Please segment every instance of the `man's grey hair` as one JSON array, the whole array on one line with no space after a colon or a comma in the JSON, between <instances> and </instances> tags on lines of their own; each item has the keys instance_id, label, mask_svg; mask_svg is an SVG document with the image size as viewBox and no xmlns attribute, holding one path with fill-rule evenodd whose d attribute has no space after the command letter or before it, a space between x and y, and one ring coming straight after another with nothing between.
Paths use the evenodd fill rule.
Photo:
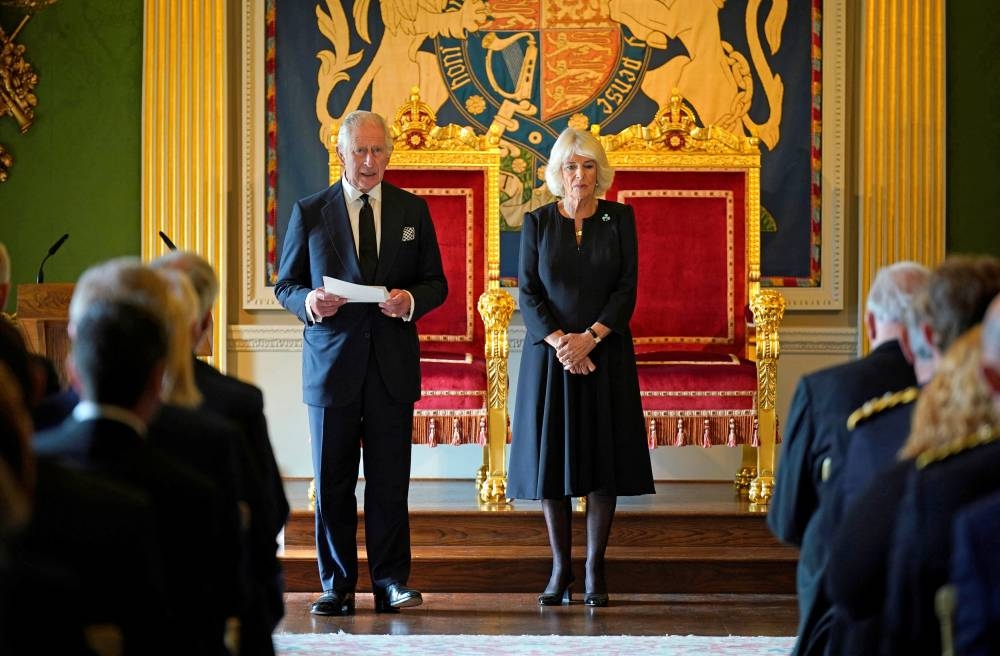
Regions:
<instances>
[{"instance_id":1,"label":"man's grey hair","mask_svg":"<svg viewBox=\"0 0 1000 656\"><path fill-rule=\"evenodd\" d=\"M4 244L0 241L0 284L5 284L10 282L11 271L10 270L10 260L8 252Z\"/></svg>"},{"instance_id":2,"label":"man's grey hair","mask_svg":"<svg viewBox=\"0 0 1000 656\"><path fill-rule=\"evenodd\" d=\"M572 128L566 128L560 135L553 146L545 171L545 178L549 191L554 195L560 197L565 196L562 174L562 167L571 156L578 155L595 161L597 168L597 178L595 192L598 195L610 188L614 178L614 171L610 166L604 148L596 138L589 132Z\"/></svg>"},{"instance_id":3,"label":"man's grey hair","mask_svg":"<svg viewBox=\"0 0 1000 656\"><path fill-rule=\"evenodd\" d=\"M357 128L364 124L373 124L379 126L385 134L385 145L386 155L391 155L393 148L393 142L386 121L380 114L363 110L355 110L346 116L338 131L337 147L343 157L350 154L352 137Z\"/></svg>"},{"instance_id":4,"label":"man's grey hair","mask_svg":"<svg viewBox=\"0 0 1000 656\"><path fill-rule=\"evenodd\" d=\"M94 266L86 270L77 281L69 307L69 325L71 330L90 305L98 301L126 301L146 308L168 327L170 325L167 308L170 293L167 283L161 275L143 264L137 257L119 257Z\"/></svg>"},{"instance_id":5,"label":"man's grey hair","mask_svg":"<svg viewBox=\"0 0 1000 656\"><path fill-rule=\"evenodd\" d=\"M193 252L177 250L166 253L149 263L155 269L166 269L179 271L185 275L193 288L198 300L199 319L205 316L212 308L218 296L219 290L219 281L211 264L203 257Z\"/></svg>"},{"instance_id":6,"label":"man's grey hair","mask_svg":"<svg viewBox=\"0 0 1000 656\"><path fill-rule=\"evenodd\" d=\"M989 255L951 255L936 268L930 278L925 295L925 309L926 321L934 332L935 346L943 353L962 334L970 328L981 322L992 300L1000 291L1000 258Z\"/></svg>"},{"instance_id":7,"label":"man's grey hair","mask_svg":"<svg viewBox=\"0 0 1000 656\"><path fill-rule=\"evenodd\" d=\"M927 267L912 261L902 261L884 267L879 270L870 288L866 303L866 311L871 313L879 322L896 323L906 323L908 309L913 303L917 295L926 288L931 272Z\"/></svg>"}]
</instances>

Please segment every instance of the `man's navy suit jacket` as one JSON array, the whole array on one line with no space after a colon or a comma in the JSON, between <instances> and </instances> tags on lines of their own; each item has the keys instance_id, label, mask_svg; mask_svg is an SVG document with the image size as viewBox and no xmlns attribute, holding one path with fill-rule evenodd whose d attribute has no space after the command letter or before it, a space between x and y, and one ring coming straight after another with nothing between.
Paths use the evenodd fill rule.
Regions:
<instances>
[{"instance_id":1,"label":"man's navy suit jacket","mask_svg":"<svg viewBox=\"0 0 1000 656\"><path fill-rule=\"evenodd\" d=\"M341 181L325 190L295 203L284 239L275 293L279 303L305 323L303 357L303 396L305 404L317 406L343 406L359 398L373 344L378 367L391 398L401 403L415 403L420 397L419 343L414 321L445 301L447 286L435 232L426 202L417 196L382 181L380 254L374 284L409 291L414 300L413 322L384 316L376 303L347 303L334 315L310 324L304 306L309 291L323 286L323 275L361 284L362 276Z\"/></svg>"}]
</instances>

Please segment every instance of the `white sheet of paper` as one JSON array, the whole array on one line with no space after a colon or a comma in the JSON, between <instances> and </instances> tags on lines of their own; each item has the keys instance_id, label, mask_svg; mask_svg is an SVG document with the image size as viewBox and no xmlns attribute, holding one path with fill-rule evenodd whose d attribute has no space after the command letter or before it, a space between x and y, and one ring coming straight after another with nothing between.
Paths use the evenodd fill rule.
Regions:
<instances>
[{"instance_id":1,"label":"white sheet of paper","mask_svg":"<svg viewBox=\"0 0 1000 656\"><path fill-rule=\"evenodd\" d=\"M386 301L389 297L389 291L383 286L373 286L361 285L326 276L323 276L324 286L325 291L347 299L350 302L364 302L377 303Z\"/></svg>"}]
</instances>

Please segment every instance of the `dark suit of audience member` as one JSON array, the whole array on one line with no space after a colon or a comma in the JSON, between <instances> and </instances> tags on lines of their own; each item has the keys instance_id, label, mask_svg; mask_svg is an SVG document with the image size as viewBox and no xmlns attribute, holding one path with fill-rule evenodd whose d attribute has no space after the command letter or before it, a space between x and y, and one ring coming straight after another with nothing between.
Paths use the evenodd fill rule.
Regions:
<instances>
[{"instance_id":1,"label":"dark suit of audience member","mask_svg":"<svg viewBox=\"0 0 1000 656\"><path fill-rule=\"evenodd\" d=\"M212 593L217 614L222 618L238 617L247 592L244 581L246 577L246 555L244 546L246 489L247 488L244 439L239 430L229 422L210 413L165 403L149 425L148 443L211 481L216 489L218 505L217 524L204 543L204 557L214 564L212 578Z\"/></svg>"},{"instance_id":2,"label":"dark suit of audience member","mask_svg":"<svg viewBox=\"0 0 1000 656\"><path fill-rule=\"evenodd\" d=\"M223 654L223 619L217 611L218 572L226 566L210 556L219 550L211 542L219 531L222 503L217 487L210 480L147 443L143 421L149 421L158 406L166 344L166 328L162 319L132 304L101 302L91 304L76 323L71 360L83 387L81 403L74 408L73 416L52 430L35 437L34 446L39 456L55 458L62 464L82 468L116 482L134 486L149 496L164 566L168 603L180 626L184 626L185 652L195 654Z\"/></svg>"},{"instance_id":3,"label":"dark suit of audience member","mask_svg":"<svg viewBox=\"0 0 1000 656\"><path fill-rule=\"evenodd\" d=\"M73 408L79 401L79 397L75 390L67 389L42 399L32 412L32 418L36 431L43 431L57 426L71 414Z\"/></svg>"},{"instance_id":4,"label":"dark suit of audience member","mask_svg":"<svg viewBox=\"0 0 1000 656\"><path fill-rule=\"evenodd\" d=\"M939 654L941 650L939 623L935 612L934 601L937 590L948 581L952 550L952 524L956 514L963 507L1000 489L1000 443L996 441L967 449L917 471L910 481L900 507L890 559L888 590L886 601L886 630L883 639L883 654Z\"/></svg>"},{"instance_id":5,"label":"dark suit of audience member","mask_svg":"<svg viewBox=\"0 0 1000 656\"><path fill-rule=\"evenodd\" d=\"M833 527L839 526L844 513L858 495L879 475L897 462L899 452L910 432L910 422L918 388L907 388L890 396L892 406L866 416L858 421L854 430L850 432L848 446L839 481L841 492L832 517Z\"/></svg>"},{"instance_id":6,"label":"dark suit of audience member","mask_svg":"<svg viewBox=\"0 0 1000 656\"><path fill-rule=\"evenodd\" d=\"M950 579L956 590L957 603L954 616L954 645L956 653L962 656L989 656L1000 654L1000 493L995 492L959 512L953 524L953 548Z\"/></svg>"},{"instance_id":7,"label":"dark suit of audience member","mask_svg":"<svg viewBox=\"0 0 1000 656\"><path fill-rule=\"evenodd\" d=\"M204 399L201 408L225 418L241 428L248 447L245 454L250 478L247 499L251 510L249 533L249 565L251 576L259 587L266 615L260 619L265 623L268 636L284 614L283 594L284 588L281 566L276 553L278 536L288 518L289 507L269 437L267 423L263 411L263 396L259 388L223 374L213 367L199 360L195 360L194 367L195 382Z\"/></svg>"},{"instance_id":8,"label":"dark suit of audience member","mask_svg":"<svg viewBox=\"0 0 1000 656\"><path fill-rule=\"evenodd\" d=\"M82 616L77 608L70 606L61 613L59 622L52 622L50 616L36 610L53 599L75 599L81 597L82 587L78 578L59 562L32 554L25 546L25 532L34 512L33 486L34 460L30 447L31 424L25 398L27 380L15 377L10 366L11 354L24 356L24 351L14 348L0 354L0 654L15 656L30 654L92 654L87 645Z\"/></svg>"},{"instance_id":9,"label":"dark suit of audience member","mask_svg":"<svg viewBox=\"0 0 1000 656\"><path fill-rule=\"evenodd\" d=\"M143 435L130 426L109 418L89 417L81 419L71 418L58 427L35 437L35 448L40 457L51 457L66 465L77 466L119 482L134 485L149 495L155 517L158 541L162 548L171 607L190 630L193 641L199 645L198 653L219 653L223 633L222 620L217 605L219 567L226 566L207 556L213 549L203 544L216 539L222 503L217 487L208 479L147 443Z\"/></svg>"},{"instance_id":10,"label":"dark suit of audience member","mask_svg":"<svg viewBox=\"0 0 1000 656\"><path fill-rule=\"evenodd\" d=\"M213 575L213 593L203 600L213 599L212 605L224 617L237 616L248 594L245 578L249 563L242 536L245 531L239 508L251 496L257 496L259 492L249 478L251 465L246 454L249 449L247 442L237 427L211 413L165 404L158 411L148 427L148 442L180 463L208 478L218 495L218 522L207 539L207 549L214 549L215 554L205 556L215 564ZM43 400L41 413L46 419L44 428L55 426L68 418L80 398L75 391L71 389Z\"/></svg>"},{"instance_id":11,"label":"dark suit of audience member","mask_svg":"<svg viewBox=\"0 0 1000 656\"><path fill-rule=\"evenodd\" d=\"M898 341L892 340L880 345L866 357L802 377L797 387L790 408L774 490L767 517L768 526L778 539L801 548L797 571L797 587L800 617L799 636L811 636L828 607L822 588L822 576L826 563L830 538L828 521L820 516L825 496L837 482L838 468L842 461L847 439L846 421L851 412L873 397L910 386L916 383L912 368L903 355ZM807 645L801 638L797 646L797 653L808 653Z\"/></svg>"},{"instance_id":12,"label":"dark suit of audience member","mask_svg":"<svg viewBox=\"0 0 1000 656\"><path fill-rule=\"evenodd\" d=\"M126 654L169 654L183 648L183 642L173 640L174 634L164 635L163 625L175 621L168 603L162 556L157 538L153 511L148 496L135 487L115 482L87 472L65 468L46 458L38 459L33 514L24 541L25 550L42 563L51 563L71 576L77 591L71 598L86 600L63 610L58 608L60 597L50 597L45 604L55 604L61 617L70 612L86 625L111 624L121 629ZM22 624L39 611L39 607L21 603L17 623ZM25 636L30 645L37 635ZM136 594L141 594L142 603L136 603Z\"/></svg>"},{"instance_id":13,"label":"dark suit of audience member","mask_svg":"<svg viewBox=\"0 0 1000 656\"><path fill-rule=\"evenodd\" d=\"M832 539L825 579L825 590L833 608L831 639L828 653L849 656L877 653L882 626L883 603L886 595L886 574L889 563L889 555L899 508L908 480L915 470L913 460L896 462L870 482L858 495L844 516Z\"/></svg>"},{"instance_id":14,"label":"dark suit of audience member","mask_svg":"<svg viewBox=\"0 0 1000 656\"><path fill-rule=\"evenodd\" d=\"M912 387L877 399L882 403L874 409L870 406L851 414L856 426L850 432L847 450L838 482L838 493L830 495L830 509L824 518L827 526L826 533L834 537L830 550L824 589L831 606L826 654L848 656L875 652L878 647L878 631L881 618L881 604L860 607L884 596L887 555L895 519L895 508L903 491L906 477L912 469L912 461L897 467L899 451L910 432L910 421L917 388ZM866 494L861 506L855 508L854 501ZM882 513L875 522L870 512Z\"/></svg>"}]
</instances>

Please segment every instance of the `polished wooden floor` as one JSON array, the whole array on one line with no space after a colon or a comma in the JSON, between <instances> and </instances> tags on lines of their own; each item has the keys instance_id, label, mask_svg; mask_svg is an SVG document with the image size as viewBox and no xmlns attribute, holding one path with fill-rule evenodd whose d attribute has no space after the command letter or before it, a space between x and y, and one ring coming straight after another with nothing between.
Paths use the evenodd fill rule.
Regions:
<instances>
[{"instance_id":1,"label":"polished wooden floor","mask_svg":"<svg viewBox=\"0 0 1000 656\"><path fill-rule=\"evenodd\" d=\"M571 606L539 607L535 598L547 579L551 559L539 502L521 501L497 509L478 505L472 481L411 481L410 507L414 562L410 584L423 589L425 604L393 615L374 614L367 586L363 522L359 522L359 556L361 576L355 616L319 617L309 614L309 604L318 596L312 513L308 510L307 479L285 482L293 513L284 535L283 558L290 591L286 596L286 614L278 633L445 634L519 635L524 634L594 635L613 634L648 635L678 634L791 636L795 633L797 613L794 585L795 551L776 542L764 526L764 515L734 494L732 486L717 482L658 483L656 495L620 498L609 550L609 584L612 600L608 608L585 608L579 589ZM574 521L574 546L586 543L581 512ZM363 500L363 481L356 495ZM574 548L574 555L583 556L583 549Z\"/></svg>"},{"instance_id":2,"label":"polished wooden floor","mask_svg":"<svg viewBox=\"0 0 1000 656\"><path fill-rule=\"evenodd\" d=\"M346 617L320 617L309 614L309 605L318 595L307 593L291 593L286 596L286 616L275 633L335 633L340 631L363 634L585 635L620 635L793 636L796 629L797 609L794 595L673 595L631 594L613 595L608 608L587 608L577 596L570 606L538 607L533 594L426 593L424 605L389 615L373 613L371 594L358 594L356 615Z\"/></svg>"}]
</instances>

